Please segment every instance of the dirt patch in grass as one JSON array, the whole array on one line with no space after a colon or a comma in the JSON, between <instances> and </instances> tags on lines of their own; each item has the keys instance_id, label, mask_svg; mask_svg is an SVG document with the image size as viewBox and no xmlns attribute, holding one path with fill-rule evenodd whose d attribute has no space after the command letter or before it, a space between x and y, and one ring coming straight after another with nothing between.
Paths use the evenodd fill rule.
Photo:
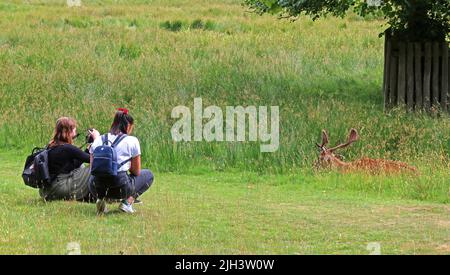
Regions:
<instances>
[{"instance_id":1,"label":"dirt patch in grass","mask_svg":"<svg viewBox=\"0 0 450 275\"><path fill-rule=\"evenodd\" d=\"M445 205L433 206L408 206L404 205L398 206L392 206L388 205L386 206L382 206L376 207L371 210L375 213L384 214L392 213L390 214L398 214L402 212L413 213L423 213L421 214L428 213L433 214L439 212L443 212L447 211L449 214L449 219L450 217L450 206Z\"/></svg>"},{"instance_id":2,"label":"dirt patch in grass","mask_svg":"<svg viewBox=\"0 0 450 275\"><path fill-rule=\"evenodd\" d=\"M450 254L450 243L446 244L444 244L439 246L437 249L438 251L448 254Z\"/></svg>"},{"instance_id":3,"label":"dirt patch in grass","mask_svg":"<svg viewBox=\"0 0 450 275\"><path fill-rule=\"evenodd\" d=\"M437 225L442 227L447 228L449 229L449 233L450 233L450 216L448 220L438 220L436 223Z\"/></svg>"}]
</instances>

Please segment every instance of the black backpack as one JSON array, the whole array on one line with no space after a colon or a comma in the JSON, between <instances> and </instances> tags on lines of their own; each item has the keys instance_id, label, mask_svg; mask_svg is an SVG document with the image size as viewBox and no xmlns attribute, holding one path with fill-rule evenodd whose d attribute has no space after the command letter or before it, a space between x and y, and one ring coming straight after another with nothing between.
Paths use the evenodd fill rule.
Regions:
<instances>
[{"instance_id":1,"label":"black backpack","mask_svg":"<svg viewBox=\"0 0 450 275\"><path fill-rule=\"evenodd\" d=\"M41 188L51 183L52 179L49 172L48 165L48 153L51 149L47 148L49 147L43 148L35 147L32 151L31 155L28 156L26 160L24 169L22 175L25 185L29 186L33 188Z\"/></svg>"}]
</instances>

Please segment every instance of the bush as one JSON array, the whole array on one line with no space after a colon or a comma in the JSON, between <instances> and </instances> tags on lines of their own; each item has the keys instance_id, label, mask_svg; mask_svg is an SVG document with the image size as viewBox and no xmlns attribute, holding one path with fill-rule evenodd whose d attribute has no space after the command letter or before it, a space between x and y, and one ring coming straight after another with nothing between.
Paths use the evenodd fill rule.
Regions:
<instances>
[{"instance_id":1,"label":"bush","mask_svg":"<svg viewBox=\"0 0 450 275\"><path fill-rule=\"evenodd\" d=\"M173 22L167 21L166 21L160 24L160 27L167 30L175 32L177 32L181 30L183 26L183 23L181 21L177 20Z\"/></svg>"},{"instance_id":2,"label":"bush","mask_svg":"<svg viewBox=\"0 0 450 275\"><path fill-rule=\"evenodd\" d=\"M196 20L194 20L191 25L191 27L190 25L191 29L203 29L205 25L202 20L198 19Z\"/></svg>"}]
</instances>

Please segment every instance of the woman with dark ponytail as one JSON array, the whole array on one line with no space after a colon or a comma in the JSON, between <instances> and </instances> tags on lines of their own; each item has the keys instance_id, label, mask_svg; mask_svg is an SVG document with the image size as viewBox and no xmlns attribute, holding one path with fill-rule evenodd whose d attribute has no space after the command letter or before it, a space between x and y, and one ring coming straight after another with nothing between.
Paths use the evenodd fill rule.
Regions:
<instances>
[{"instance_id":1,"label":"woman with dark ponytail","mask_svg":"<svg viewBox=\"0 0 450 275\"><path fill-rule=\"evenodd\" d=\"M130 213L135 212L132 206L136 199L146 191L147 191L153 182L153 174L148 169L141 169L141 152L139 140L135 137L131 135L134 125L134 118L129 114L128 109L120 108L116 113L112 124L109 133L96 138L90 148L91 158L91 165L92 167L93 155L96 148L109 141L109 144L115 144L114 149L116 151L117 161L121 165L118 169L117 176L109 177L92 176L89 186L90 191L97 197L97 214L102 214L106 212L106 199L121 200L119 207L123 212Z\"/></svg>"}]
</instances>

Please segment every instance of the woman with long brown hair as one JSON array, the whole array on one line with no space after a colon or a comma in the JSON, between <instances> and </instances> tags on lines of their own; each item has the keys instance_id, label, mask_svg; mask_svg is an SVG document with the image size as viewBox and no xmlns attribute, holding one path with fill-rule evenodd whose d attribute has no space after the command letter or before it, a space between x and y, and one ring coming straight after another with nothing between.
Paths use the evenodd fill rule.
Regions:
<instances>
[{"instance_id":1,"label":"woman with long brown hair","mask_svg":"<svg viewBox=\"0 0 450 275\"><path fill-rule=\"evenodd\" d=\"M46 200L87 200L89 196L89 191L87 186L90 174L90 168L83 163L89 163L90 157L88 153L73 145L73 140L78 136L77 131L77 123L73 118L67 117L62 117L57 120L52 138L48 145L49 150L48 155L49 172L51 176L52 180L50 184L40 189L40 195ZM89 133L94 139L100 135L95 129Z\"/></svg>"}]
</instances>

